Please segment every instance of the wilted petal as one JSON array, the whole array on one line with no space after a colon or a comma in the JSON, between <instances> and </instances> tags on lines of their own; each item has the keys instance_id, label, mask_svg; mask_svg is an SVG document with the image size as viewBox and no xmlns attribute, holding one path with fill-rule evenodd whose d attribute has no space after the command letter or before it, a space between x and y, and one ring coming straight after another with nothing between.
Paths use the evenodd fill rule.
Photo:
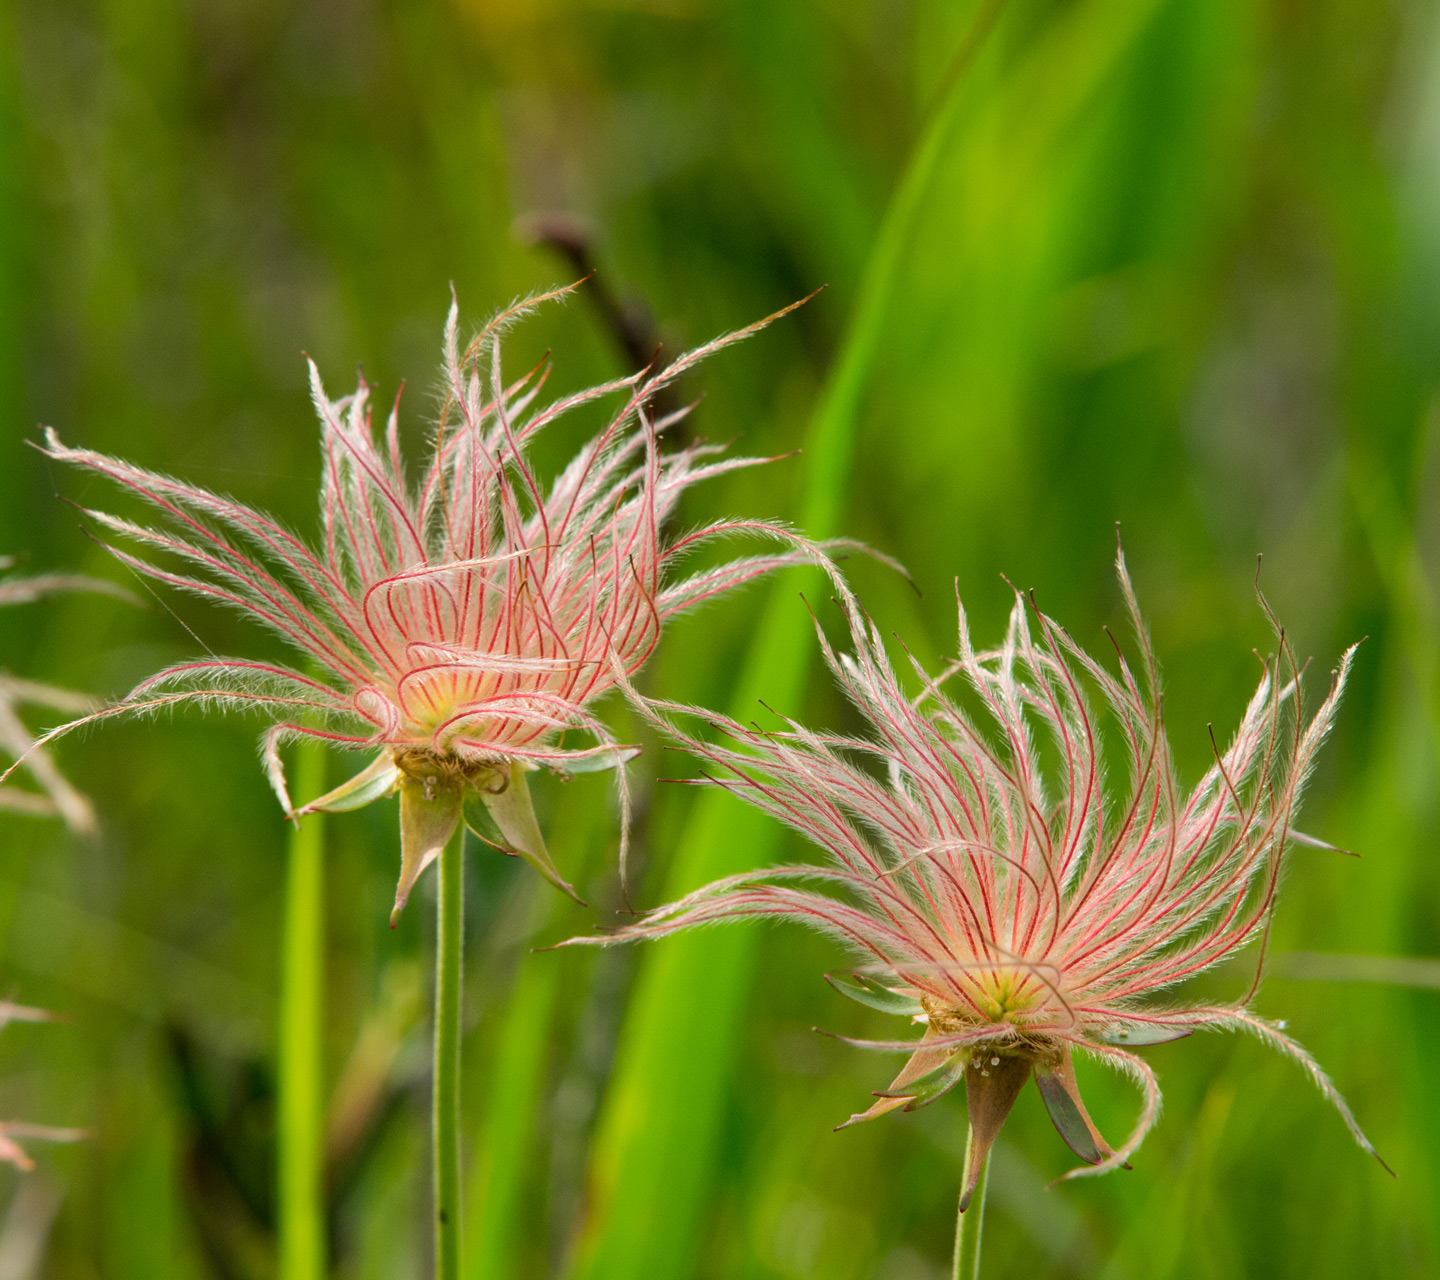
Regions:
<instances>
[{"instance_id":1,"label":"wilted petal","mask_svg":"<svg viewBox=\"0 0 1440 1280\"><path fill-rule=\"evenodd\" d=\"M536 818L523 765L513 760L508 766L508 783L500 790L481 789L476 793L498 830L508 851L524 858L555 886L579 903L585 905L575 890L560 874L549 854Z\"/></svg>"},{"instance_id":2,"label":"wilted petal","mask_svg":"<svg viewBox=\"0 0 1440 1280\"><path fill-rule=\"evenodd\" d=\"M418 877L438 856L455 832L461 820L462 799L458 788L434 788L432 793L422 780L406 777L400 785L401 872L391 919L392 928Z\"/></svg>"},{"instance_id":3,"label":"wilted petal","mask_svg":"<svg viewBox=\"0 0 1440 1280\"><path fill-rule=\"evenodd\" d=\"M963 1189L959 1207L962 1213L967 1208L992 1145L1033 1069L1029 1059L988 1051L983 1046L973 1052L965 1076L967 1107L970 1129Z\"/></svg>"},{"instance_id":4,"label":"wilted petal","mask_svg":"<svg viewBox=\"0 0 1440 1280\"><path fill-rule=\"evenodd\" d=\"M400 771L395 765L391 753L386 749L362 771L323 796L297 809L294 816L299 817L312 812L343 812L360 808L391 792L400 780Z\"/></svg>"},{"instance_id":5,"label":"wilted petal","mask_svg":"<svg viewBox=\"0 0 1440 1280\"><path fill-rule=\"evenodd\" d=\"M931 1104L950 1091L961 1079L969 1059L969 1050L958 1050L939 1066L912 1081L903 1088L903 1095L908 1099L904 1110L912 1111Z\"/></svg>"},{"instance_id":6,"label":"wilted petal","mask_svg":"<svg viewBox=\"0 0 1440 1280\"><path fill-rule=\"evenodd\" d=\"M955 1052L954 1046L928 1047L923 1039L918 1049L912 1055L886 1091L878 1096L879 1100L864 1112L855 1114L836 1128L841 1129L876 1118L905 1105L911 1100L911 1096L902 1092L906 1086L926 1076L947 1062Z\"/></svg>"},{"instance_id":7,"label":"wilted petal","mask_svg":"<svg viewBox=\"0 0 1440 1280\"><path fill-rule=\"evenodd\" d=\"M1063 1059L1052 1068L1038 1064L1035 1070L1036 1082L1052 1121L1063 1139L1077 1157L1089 1164L1098 1164L1115 1153L1098 1132L1083 1103L1074 1074L1072 1053L1067 1046Z\"/></svg>"}]
</instances>

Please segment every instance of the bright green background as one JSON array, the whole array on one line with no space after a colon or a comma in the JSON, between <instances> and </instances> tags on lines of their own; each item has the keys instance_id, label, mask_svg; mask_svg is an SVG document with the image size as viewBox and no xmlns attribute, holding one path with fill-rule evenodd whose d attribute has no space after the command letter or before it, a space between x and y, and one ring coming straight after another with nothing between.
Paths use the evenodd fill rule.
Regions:
<instances>
[{"instance_id":1,"label":"bright green background","mask_svg":"<svg viewBox=\"0 0 1440 1280\"><path fill-rule=\"evenodd\" d=\"M566 208L593 220L609 285L645 301L672 342L698 342L829 284L810 306L693 377L698 430L765 454L795 449L822 403L816 448L687 498L686 522L733 512L833 524L903 559L924 594L865 564L853 567L866 606L930 663L953 649L953 578L987 639L1002 625L1009 576L1090 645L1121 617L1110 565L1118 519L1168 679L1167 719L1188 778L1241 710L1268 635L1250 588L1259 551L1266 591L1322 678L1346 642L1369 636L1306 811L1307 829L1365 855L1297 854L1276 924L1276 949L1440 955L1435 839L1440 633L1432 584L1440 541L1440 8L1366 0L1010 0L950 97L944 70L978 16L975 0L452 0L18 1L0 9L0 540L27 570L76 567L124 578L54 495L110 502L102 484L56 471L25 445L39 424L311 524L318 464L301 351L343 392L359 362L387 400L403 377L412 443L433 411L440 328L452 280L469 320L568 273L557 257L510 234L517 214ZM961 1100L835 1136L895 1066L809 1031L888 1032L819 979L840 957L797 929L752 927L627 953L530 953L598 920L556 900L523 866L472 858L466 1102L472 1277L929 1279L943 1274L964 1133ZM107 1280L246 1280L271 1274L271 1071L285 833L245 726L182 718L99 729L60 753L103 817L98 842L17 817L0 820L0 964L6 994L65 1012L69 1025L8 1028L0 1042L0 1116L93 1127L87 1144L42 1152L39 1181L0 1222L0 1255L63 1192L43 1265L11 1274ZM1030 1093L1006 1129L993 1178L987 1276L1420 1277L1440 1270L1436 994L1272 977L1258 999L1326 1064L1399 1178L1364 1159L1298 1071L1252 1044L1210 1035L1151 1050L1167 1109L1130 1173L1045 1191L1069 1158ZM391 933L385 921L397 867L393 803L329 823L328 1071L377 1082L370 1132L335 1197L336 1275L404 1280L424 1274L426 891ZM142 610L82 597L28 606L0 620L0 656L13 671L107 694L197 650L276 652L245 622L173 595ZM653 692L727 705L767 606L769 647L750 660L750 689L826 725L852 723L815 668L797 578L742 595L674 628L645 678ZM633 772L641 807L632 900L648 906L699 870L693 790L653 785L687 766L652 745ZM613 921L615 814L604 777L536 791L559 863ZM515 335L516 371L552 349L561 390L617 373L623 360L594 311L578 298ZM747 866L774 838L719 805L707 846L713 865ZM1128 1128L1137 1099L1093 1069L1083 1080L1111 1137ZM1248 980L1239 964L1205 981L1207 995L1237 997ZM580 438L577 423L541 452L553 464Z\"/></svg>"}]
</instances>

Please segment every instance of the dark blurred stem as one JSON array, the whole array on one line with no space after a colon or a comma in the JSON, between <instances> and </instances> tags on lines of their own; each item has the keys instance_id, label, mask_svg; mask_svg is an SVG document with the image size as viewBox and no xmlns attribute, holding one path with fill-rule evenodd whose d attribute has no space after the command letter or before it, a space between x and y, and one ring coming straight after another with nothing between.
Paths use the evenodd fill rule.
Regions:
<instances>
[{"instance_id":1,"label":"dark blurred stem","mask_svg":"<svg viewBox=\"0 0 1440 1280\"><path fill-rule=\"evenodd\" d=\"M624 354L632 370L641 370L656 363L659 342L648 326L638 322L635 314L627 310L598 273L593 247L588 237L572 230L566 237L555 233L547 234L544 241L564 256L577 276L582 279L581 289Z\"/></svg>"},{"instance_id":2,"label":"dark blurred stem","mask_svg":"<svg viewBox=\"0 0 1440 1280\"><path fill-rule=\"evenodd\" d=\"M636 298L625 302L611 290L597 268L594 229L583 219L564 212L540 210L517 219L516 233L528 243L547 246L562 256L581 283L579 287L623 355L632 372L660 373L669 362L649 308ZM672 384L659 388L649 403L649 411L655 419L666 419L682 407L678 388Z\"/></svg>"},{"instance_id":3,"label":"dark blurred stem","mask_svg":"<svg viewBox=\"0 0 1440 1280\"><path fill-rule=\"evenodd\" d=\"M325 1272L325 1221L321 1119L325 1110L322 1094L323 959L324 947L323 819L317 813L296 824L290 834L283 929L280 1003L278 1101L279 1280L323 1280ZM296 794L305 800L324 793L325 750L316 743L303 743L296 749Z\"/></svg>"},{"instance_id":4,"label":"dark blurred stem","mask_svg":"<svg viewBox=\"0 0 1440 1280\"><path fill-rule=\"evenodd\" d=\"M460 1280L460 1163L459 1138L460 1035L463 928L463 823L442 851L439 861L439 880L435 998L432 1133L434 1167L435 1262L437 1280Z\"/></svg>"},{"instance_id":5,"label":"dark blurred stem","mask_svg":"<svg viewBox=\"0 0 1440 1280\"><path fill-rule=\"evenodd\" d=\"M957 1215L951 1280L979 1280L981 1250L989 1171L989 1157L987 1156L968 1207ZM968 1133L963 1174L968 1173L973 1133Z\"/></svg>"}]
</instances>

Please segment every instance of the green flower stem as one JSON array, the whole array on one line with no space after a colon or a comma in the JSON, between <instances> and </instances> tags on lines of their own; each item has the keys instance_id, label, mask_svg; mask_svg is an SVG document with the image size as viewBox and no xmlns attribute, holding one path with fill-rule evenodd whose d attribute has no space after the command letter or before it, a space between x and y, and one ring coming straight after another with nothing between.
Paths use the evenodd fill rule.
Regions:
<instances>
[{"instance_id":1,"label":"green flower stem","mask_svg":"<svg viewBox=\"0 0 1440 1280\"><path fill-rule=\"evenodd\" d=\"M989 1172L989 1155L982 1166L977 1184L968 1208L957 1214L952 1270L952 1280L979 1280L982 1238ZM969 1168L969 1153L974 1134L967 1134L965 1169Z\"/></svg>"},{"instance_id":2,"label":"green flower stem","mask_svg":"<svg viewBox=\"0 0 1440 1280\"><path fill-rule=\"evenodd\" d=\"M462 823L443 849L439 861L439 879L432 1091L432 1138L434 1165L435 1273L438 1280L459 1280L461 1263L460 1242L461 1215L459 1130L460 1112L460 1036L463 936L463 887L464 827Z\"/></svg>"},{"instance_id":3,"label":"green flower stem","mask_svg":"<svg viewBox=\"0 0 1440 1280\"><path fill-rule=\"evenodd\" d=\"M290 835L284 907L279 1012L277 1175L279 1198L279 1280L322 1280L326 1270L326 1248L322 1117L325 1111L323 1095L324 871L323 819L317 813L294 825ZM296 794L307 799L324 793L326 751L318 744L302 743L295 752Z\"/></svg>"}]
</instances>

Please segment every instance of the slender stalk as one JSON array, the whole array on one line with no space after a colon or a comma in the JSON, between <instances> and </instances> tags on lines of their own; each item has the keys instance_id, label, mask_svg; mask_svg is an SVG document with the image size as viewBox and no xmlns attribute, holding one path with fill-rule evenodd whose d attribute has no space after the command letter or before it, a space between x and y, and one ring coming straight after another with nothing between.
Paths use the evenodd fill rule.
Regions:
<instances>
[{"instance_id":1,"label":"slender stalk","mask_svg":"<svg viewBox=\"0 0 1440 1280\"><path fill-rule=\"evenodd\" d=\"M279 1280L322 1280L326 1270L326 1248L322 1129L323 1101L324 862L323 819L317 813L296 824L290 833L283 923L279 1015L277 1174L279 1197ZM297 747L295 758L296 794L306 800L324 792L325 752L321 745L305 743Z\"/></svg>"},{"instance_id":2,"label":"slender stalk","mask_svg":"<svg viewBox=\"0 0 1440 1280\"><path fill-rule=\"evenodd\" d=\"M957 1218L952 1267L952 1280L979 1280L982 1239L989 1171L988 1155L981 1169L975 1190L967 1209L957 1214ZM973 1133L967 1136L967 1144L965 1168L969 1167L969 1154Z\"/></svg>"},{"instance_id":3,"label":"slender stalk","mask_svg":"<svg viewBox=\"0 0 1440 1280\"><path fill-rule=\"evenodd\" d=\"M439 861L439 879L432 1091L432 1141L434 1165L433 1195L435 1219L435 1264L437 1280L459 1280L461 1263L460 1241L461 1225L459 1126L461 980L463 944L463 823L442 851Z\"/></svg>"}]
</instances>

